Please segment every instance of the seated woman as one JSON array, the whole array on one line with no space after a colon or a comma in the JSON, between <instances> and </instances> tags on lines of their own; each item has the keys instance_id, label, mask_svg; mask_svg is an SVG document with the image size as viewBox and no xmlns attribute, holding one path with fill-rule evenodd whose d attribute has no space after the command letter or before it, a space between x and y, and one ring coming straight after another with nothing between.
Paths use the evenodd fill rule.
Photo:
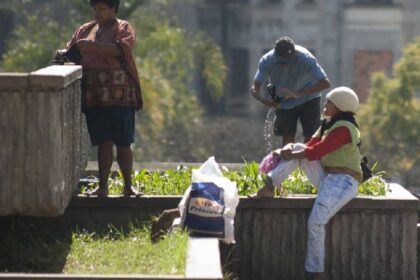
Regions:
<instances>
[{"instance_id":1,"label":"seated woman","mask_svg":"<svg viewBox=\"0 0 420 280\"><path fill-rule=\"evenodd\" d=\"M276 186L281 186L282 181L299 165L313 185L318 188L318 193L308 221L308 237L305 269L316 279L324 279L325 237L325 226L332 217L346 204L352 199L357 196L359 183L363 177L360 165L361 157L359 148L360 134L355 117L355 113L359 104L358 97L352 89L345 87L338 87L329 92L326 97L327 100L324 107L324 113L325 119L320 128L307 144L290 144L277 151L281 159L278 165L268 173L265 186L256 193L252 198L272 197Z\"/></svg>"}]
</instances>

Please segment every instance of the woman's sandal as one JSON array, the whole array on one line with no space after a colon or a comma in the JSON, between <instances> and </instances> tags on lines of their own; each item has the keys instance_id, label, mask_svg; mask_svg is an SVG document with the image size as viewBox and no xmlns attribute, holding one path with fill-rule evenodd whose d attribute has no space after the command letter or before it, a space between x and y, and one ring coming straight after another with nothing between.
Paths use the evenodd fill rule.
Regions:
<instances>
[{"instance_id":1,"label":"woman's sandal","mask_svg":"<svg viewBox=\"0 0 420 280\"><path fill-rule=\"evenodd\" d=\"M272 198L274 197L274 193L273 191L268 188L270 187L265 186L257 191L257 193L250 195L248 195L248 198L253 199L268 198Z\"/></svg>"},{"instance_id":2,"label":"woman's sandal","mask_svg":"<svg viewBox=\"0 0 420 280\"><path fill-rule=\"evenodd\" d=\"M136 197L140 197L144 195L144 194L145 193L134 190L132 187L128 190L124 190L123 192L123 196L125 197L129 197L133 196Z\"/></svg>"},{"instance_id":3,"label":"woman's sandal","mask_svg":"<svg viewBox=\"0 0 420 280\"><path fill-rule=\"evenodd\" d=\"M104 190L98 187L96 188L95 189L91 191L86 193L86 196L91 197L89 196L103 197L107 197L108 195L108 190Z\"/></svg>"}]
</instances>

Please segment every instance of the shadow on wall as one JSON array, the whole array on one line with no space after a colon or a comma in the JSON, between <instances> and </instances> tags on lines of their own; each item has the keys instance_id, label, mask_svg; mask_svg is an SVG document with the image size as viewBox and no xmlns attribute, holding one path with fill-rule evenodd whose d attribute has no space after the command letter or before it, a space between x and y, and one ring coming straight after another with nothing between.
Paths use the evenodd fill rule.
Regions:
<instances>
[{"instance_id":1,"label":"shadow on wall","mask_svg":"<svg viewBox=\"0 0 420 280\"><path fill-rule=\"evenodd\" d=\"M46 234L46 228L41 227L43 218L15 217L16 218L5 219L0 222L0 255L0 272L39 273L62 273L70 248L72 237L71 231L49 231ZM33 224L34 219L40 222L41 226Z\"/></svg>"}]
</instances>

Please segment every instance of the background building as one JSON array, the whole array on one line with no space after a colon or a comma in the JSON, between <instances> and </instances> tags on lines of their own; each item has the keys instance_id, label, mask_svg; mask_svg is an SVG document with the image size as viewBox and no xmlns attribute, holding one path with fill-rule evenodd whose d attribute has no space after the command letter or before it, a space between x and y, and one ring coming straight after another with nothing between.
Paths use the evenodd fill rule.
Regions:
<instances>
[{"instance_id":1,"label":"background building","mask_svg":"<svg viewBox=\"0 0 420 280\"><path fill-rule=\"evenodd\" d=\"M227 112L258 112L263 109L256 102L252 102L248 94L260 57L273 46L276 39L283 34L292 37L296 43L304 46L313 52L327 73L333 86L343 85L354 87L363 102L367 97L371 72L379 71L391 72L393 64L400 57L402 48L420 35L420 1L416 0L253 0L204 0L199 6L186 3L177 3L177 9L187 28L203 30L220 44L224 52L229 71L226 87L227 94L223 104Z\"/></svg>"}]
</instances>

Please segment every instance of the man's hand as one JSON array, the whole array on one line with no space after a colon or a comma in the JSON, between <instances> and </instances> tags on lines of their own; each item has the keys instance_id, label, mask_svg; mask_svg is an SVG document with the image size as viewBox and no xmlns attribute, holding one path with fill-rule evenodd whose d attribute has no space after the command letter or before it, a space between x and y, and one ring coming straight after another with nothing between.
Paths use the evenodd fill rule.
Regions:
<instances>
[{"instance_id":1,"label":"man's hand","mask_svg":"<svg viewBox=\"0 0 420 280\"><path fill-rule=\"evenodd\" d=\"M82 52L86 52L92 50L94 43L93 41L85 39L81 39L76 42L76 44L78 49Z\"/></svg>"},{"instance_id":2,"label":"man's hand","mask_svg":"<svg viewBox=\"0 0 420 280\"><path fill-rule=\"evenodd\" d=\"M297 92L294 92L286 88L280 88L279 91L280 94L283 95L285 100L296 98L300 97Z\"/></svg>"},{"instance_id":3,"label":"man's hand","mask_svg":"<svg viewBox=\"0 0 420 280\"><path fill-rule=\"evenodd\" d=\"M279 104L277 104L271 97L270 99L262 97L258 91L253 87L252 87L250 91L250 92L253 97L254 98L259 101L263 104L271 108L278 108Z\"/></svg>"},{"instance_id":4,"label":"man's hand","mask_svg":"<svg viewBox=\"0 0 420 280\"><path fill-rule=\"evenodd\" d=\"M250 92L253 97L254 98L259 101L260 101L260 96L258 91L253 87L252 87L250 91Z\"/></svg>"}]
</instances>

